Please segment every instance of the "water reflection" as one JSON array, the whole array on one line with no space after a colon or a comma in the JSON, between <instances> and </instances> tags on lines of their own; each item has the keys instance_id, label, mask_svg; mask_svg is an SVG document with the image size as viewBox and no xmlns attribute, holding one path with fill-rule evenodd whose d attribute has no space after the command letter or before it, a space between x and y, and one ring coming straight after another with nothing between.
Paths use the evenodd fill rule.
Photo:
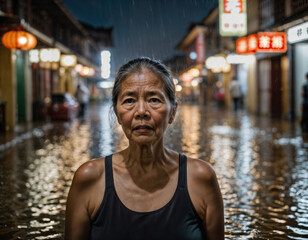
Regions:
<instances>
[{"instance_id":1,"label":"water reflection","mask_svg":"<svg viewBox=\"0 0 308 240\"><path fill-rule=\"evenodd\" d=\"M274 121L267 118L252 117L243 112L234 113L232 112L191 105L181 105L173 126L169 127L166 134L166 145L175 150L196 158L200 158L211 163L216 171L224 198L226 225L226 239L304 239L308 234L308 146L299 133L297 124L284 121ZM70 123L54 123L48 127L34 130L24 135L21 140L15 140L5 147L0 146L0 239L63 239L65 206L67 194L74 172L83 162L118 151L126 147L128 143L114 116L110 116L110 103L92 105L89 118L84 121L76 120Z\"/></svg>"}]
</instances>

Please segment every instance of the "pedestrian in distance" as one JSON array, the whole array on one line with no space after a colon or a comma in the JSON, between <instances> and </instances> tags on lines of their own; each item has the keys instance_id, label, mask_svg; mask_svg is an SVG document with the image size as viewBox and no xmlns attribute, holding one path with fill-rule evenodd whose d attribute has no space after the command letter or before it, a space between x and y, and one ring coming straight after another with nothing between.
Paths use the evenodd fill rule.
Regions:
<instances>
[{"instance_id":1,"label":"pedestrian in distance","mask_svg":"<svg viewBox=\"0 0 308 240\"><path fill-rule=\"evenodd\" d=\"M237 76L233 76L232 80L230 84L230 92L233 102L233 107L234 111L237 111L239 107L240 102L242 95L241 86L236 77Z\"/></svg>"},{"instance_id":2,"label":"pedestrian in distance","mask_svg":"<svg viewBox=\"0 0 308 240\"><path fill-rule=\"evenodd\" d=\"M79 104L79 110L78 117L84 118L87 108L89 100L89 95L90 95L89 91L87 87L81 84L78 84L77 87L76 91L75 96Z\"/></svg>"},{"instance_id":3,"label":"pedestrian in distance","mask_svg":"<svg viewBox=\"0 0 308 240\"><path fill-rule=\"evenodd\" d=\"M117 120L126 136L129 143L127 148L108 156L89 161L80 166L76 172L68 195L66 211L65 238L69 240L90 239L136 239L140 240L163 239L224 239L224 223L223 202L216 175L213 169L207 162L180 154L164 146L164 135L167 127L174 122L177 109L173 79L170 73L164 65L158 61L145 57L141 57L130 61L121 67L117 73L112 93L112 104Z\"/></svg>"},{"instance_id":4,"label":"pedestrian in distance","mask_svg":"<svg viewBox=\"0 0 308 240\"><path fill-rule=\"evenodd\" d=\"M308 132L308 73L306 73L306 82L302 87L302 96L303 100L302 101L302 107L301 105L302 110L302 114L301 127L303 132Z\"/></svg>"}]
</instances>

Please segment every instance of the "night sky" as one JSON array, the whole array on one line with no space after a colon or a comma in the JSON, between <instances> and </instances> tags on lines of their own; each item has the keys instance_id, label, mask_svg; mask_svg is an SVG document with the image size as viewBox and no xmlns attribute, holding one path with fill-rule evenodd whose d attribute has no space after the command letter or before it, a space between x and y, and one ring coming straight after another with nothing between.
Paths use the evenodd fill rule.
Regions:
<instances>
[{"instance_id":1,"label":"night sky","mask_svg":"<svg viewBox=\"0 0 308 240\"><path fill-rule=\"evenodd\" d=\"M116 71L120 65L135 57L142 56L147 56L162 60L168 59L177 53L175 47L185 35L190 24L193 23L201 22L210 10L217 4L217 0L85 0L61 0L64 4L75 17L79 20L90 24L94 26L113 27L113 34L114 46L112 50L113 61L112 72Z\"/></svg>"}]
</instances>

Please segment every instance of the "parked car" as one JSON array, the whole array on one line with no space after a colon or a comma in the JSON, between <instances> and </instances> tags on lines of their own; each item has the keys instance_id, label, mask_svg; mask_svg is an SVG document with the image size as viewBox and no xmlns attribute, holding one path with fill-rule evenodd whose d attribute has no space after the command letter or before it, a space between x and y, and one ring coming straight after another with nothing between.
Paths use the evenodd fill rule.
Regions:
<instances>
[{"instance_id":1,"label":"parked car","mask_svg":"<svg viewBox=\"0 0 308 240\"><path fill-rule=\"evenodd\" d=\"M67 93L53 93L50 98L45 101L46 103L46 113L48 117L52 120L70 120L74 118L78 115L79 107L79 105L77 101L71 94Z\"/></svg>"}]
</instances>

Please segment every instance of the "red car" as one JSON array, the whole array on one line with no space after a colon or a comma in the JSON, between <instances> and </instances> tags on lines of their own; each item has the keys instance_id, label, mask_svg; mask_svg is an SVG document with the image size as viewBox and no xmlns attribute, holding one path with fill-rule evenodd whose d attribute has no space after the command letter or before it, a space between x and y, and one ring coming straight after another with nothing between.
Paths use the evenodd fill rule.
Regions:
<instances>
[{"instance_id":1,"label":"red car","mask_svg":"<svg viewBox=\"0 0 308 240\"><path fill-rule=\"evenodd\" d=\"M49 116L51 120L70 120L74 118L78 115L79 107L79 105L75 98L70 94L68 93L54 93L56 94L52 94L48 104L47 103L46 112L48 116Z\"/></svg>"}]
</instances>

